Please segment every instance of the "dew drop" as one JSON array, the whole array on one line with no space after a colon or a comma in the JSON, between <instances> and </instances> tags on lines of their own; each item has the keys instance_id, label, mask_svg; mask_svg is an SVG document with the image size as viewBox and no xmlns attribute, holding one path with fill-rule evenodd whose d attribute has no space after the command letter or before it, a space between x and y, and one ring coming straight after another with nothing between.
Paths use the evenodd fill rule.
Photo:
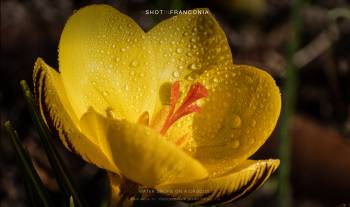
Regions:
<instances>
[{"instance_id":1,"label":"dew drop","mask_svg":"<svg viewBox=\"0 0 350 207\"><path fill-rule=\"evenodd\" d=\"M250 139L249 140L249 144L254 144L256 140L254 139L256 138L252 138Z\"/></svg>"},{"instance_id":2,"label":"dew drop","mask_svg":"<svg viewBox=\"0 0 350 207\"><path fill-rule=\"evenodd\" d=\"M130 66L134 67L138 66L138 61L137 60L133 60L130 64Z\"/></svg>"},{"instance_id":3,"label":"dew drop","mask_svg":"<svg viewBox=\"0 0 350 207\"><path fill-rule=\"evenodd\" d=\"M174 71L172 74L174 78L179 78L179 72L178 71Z\"/></svg>"},{"instance_id":4,"label":"dew drop","mask_svg":"<svg viewBox=\"0 0 350 207\"><path fill-rule=\"evenodd\" d=\"M199 69L199 65L195 64L197 63L193 63L189 65L189 69L191 70L195 70Z\"/></svg>"},{"instance_id":5,"label":"dew drop","mask_svg":"<svg viewBox=\"0 0 350 207\"><path fill-rule=\"evenodd\" d=\"M257 126L256 125L256 121L254 120L252 120L251 125L253 127Z\"/></svg>"},{"instance_id":6,"label":"dew drop","mask_svg":"<svg viewBox=\"0 0 350 207\"><path fill-rule=\"evenodd\" d=\"M186 77L186 78L188 81L192 81L197 78L198 75L194 74L191 74Z\"/></svg>"},{"instance_id":7,"label":"dew drop","mask_svg":"<svg viewBox=\"0 0 350 207\"><path fill-rule=\"evenodd\" d=\"M241 118L237 115L233 115L232 120L232 125L230 125L234 128L239 128L241 125Z\"/></svg>"},{"instance_id":8,"label":"dew drop","mask_svg":"<svg viewBox=\"0 0 350 207\"><path fill-rule=\"evenodd\" d=\"M182 51L182 49L181 48L177 48L176 51L177 53L181 53Z\"/></svg>"}]
</instances>

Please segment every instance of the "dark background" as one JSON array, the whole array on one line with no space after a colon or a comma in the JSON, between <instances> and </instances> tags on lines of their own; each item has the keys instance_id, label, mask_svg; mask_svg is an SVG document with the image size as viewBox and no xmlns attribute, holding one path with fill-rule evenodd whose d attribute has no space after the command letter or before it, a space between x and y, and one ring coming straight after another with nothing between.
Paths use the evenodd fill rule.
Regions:
<instances>
[{"instance_id":1,"label":"dark background","mask_svg":"<svg viewBox=\"0 0 350 207\"><path fill-rule=\"evenodd\" d=\"M37 140L37 135L20 89L19 81L25 79L31 84L33 64L37 57L42 57L50 65L57 68L57 49L59 38L65 22L75 9L93 3L108 3L135 19L146 31L168 15L145 15L145 9L190 9L198 7L209 7L225 31L230 44L235 62L241 64L250 64L266 70L275 78L281 88L286 78L287 46L291 36L290 12L291 8L291 0L232 0L228 1L202 0L187 1L175 0L171 1L151 0L108 1L36 0L1 0L1 27L0 120L1 125L7 120L11 120L17 129L22 141L29 150L41 178L52 194L58 204L63 202L44 152ZM345 0L305 1L303 9L298 14L302 16L302 29L300 39L300 48L294 57L298 77L296 109L293 121L290 127L291 137L291 180L292 206L305 207L342 206L350 201L350 52L350 19L349 2ZM24 188L22 176L17 167L13 150L1 126L0 165L0 206L27 206L27 199ZM107 184L105 173L84 162L57 143L57 147L73 173L87 199L94 207L106 200ZM229 206L274 206L278 181L276 176L271 179L259 190L236 204ZM278 126L275 133L255 156L257 158L278 158ZM159 202L147 206L187 205Z\"/></svg>"}]
</instances>

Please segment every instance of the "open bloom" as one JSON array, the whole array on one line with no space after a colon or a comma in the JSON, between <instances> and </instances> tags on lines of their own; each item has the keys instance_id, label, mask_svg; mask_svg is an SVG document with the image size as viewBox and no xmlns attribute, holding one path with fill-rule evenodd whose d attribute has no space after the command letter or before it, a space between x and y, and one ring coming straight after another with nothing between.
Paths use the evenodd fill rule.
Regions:
<instances>
[{"instance_id":1,"label":"open bloom","mask_svg":"<svg viewBox=\"0 0 350 207\"><path fill-rule=\"evenodd\" d=\"M56 131L65 146L78 154L85 160L109 171L126 178L140 185L157 189L159 192L183 199L194 199L197 203L230 202L241 197L264 183L279 164L279 160L247 160L251 155L265 142L275 127L280 111L281 103L280 92L271 76L262 70L249 66L233 64L232 56L224 32L208 10L179 15L163 21L146 33L131 19L110 6L102 5L92 5L79 10L68 20L62 33L59 45L59 72L54 70L40 59L36 62L33 76L36 96L42 114L50 127Z\"/></svg>"}]
</instances>

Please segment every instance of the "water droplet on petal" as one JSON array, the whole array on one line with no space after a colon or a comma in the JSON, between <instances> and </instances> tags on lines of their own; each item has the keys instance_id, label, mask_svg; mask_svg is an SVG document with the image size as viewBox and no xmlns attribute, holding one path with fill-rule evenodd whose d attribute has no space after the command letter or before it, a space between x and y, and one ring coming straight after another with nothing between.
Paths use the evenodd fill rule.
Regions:
<instances>
[{"instance_id":1,"label":"water droplet on petal","mask_svg":"<svg viewBox=\"0 0 350 207\"><path fill-rule=\"evenodd\" d=\"M253 127L257 126L256 125L256 121L254 120L252 120L251 125Z\"/></svg>"},{"instance_id":2,"label":"water droplet on petal","mask_svg":"<svg viewBox=\"0 0 350 207\"><path fill-rule=\"evenodd\" d=\"M130 64L130 66L134 67L138 66L138 61L137 60L133 60Z\"/></svg>"},{"instance_id":3,"label":"water droplet on petal","mask_svg":"<svg viewBox=\"0 0 350 207\"><path fill-rule=\"evenodd\" d=\"M254 139L256 138L252 138L250 139L249 140L249 144L254 144L256 140Z\"/></svg>"},{"instance_id":4,"label":"water droplet on petal","mask_svg":"<svg viewBox=\"0 0 350 207\"><path fill-rule=\"evenodd\" d=\"M191 74L187 76L186 79L190 81L192 81L196 79L198 75L196 74Z\"/></svg>"},{"instance_id":5,"label":"water droplet on petal","mask_svg":"<svg viewBox=\"0 0 350 207\"><path fill-rule=\"evenodd\" d=\"M199 69L199 65L195 63L193 63L189 65L189 69L191 70L195 70Z\"/></svg>"},{"instance_id":6,"label":"water droplet on petal","mask_svg":"<svg viewBox=\"0 0 350 207\"><path fill-rule=\"evenodd\" d=\"M235 149L239 147L240 145L240 144L239 140L235 139L234 141L233 139L232 146L234 149Z\"/></svg>"},{"instance_id":7,"label":"water droplet on petal","mask_svg":"<svg viewBox=\"0 0 350 207\"><path fill-rule=\"evenodd\" d=\"M241 118L237 115L233 115L232 120L232 124L230 125L234 128L239 128L241 125Z\"/></svg>"},{"instance_id":8,"label":"water droplet on petal","mask_svg":"<svg viewBox=\"0 0 350 207\"><path fill-rule=\"evenodd\" d=\"M179 78L179 72L178 71L174 71L172 74L174 78Z\"/></svg>"}]
</instances>

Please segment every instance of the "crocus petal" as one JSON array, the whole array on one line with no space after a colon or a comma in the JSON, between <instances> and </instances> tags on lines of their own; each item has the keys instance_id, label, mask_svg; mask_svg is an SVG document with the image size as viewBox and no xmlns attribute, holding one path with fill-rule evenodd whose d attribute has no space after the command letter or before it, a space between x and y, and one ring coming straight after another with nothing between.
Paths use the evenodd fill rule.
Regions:
<instances>
[{"instance_id":1,"label":"crocus petal","mask_svg":"<svg viewBox=\"0 0 350 207\"><path fill-rule=\"evenodd\" d=\"M233 68L225 70L213 70L202 75L200 79L209 91L209 96L205 99L200 113L196 113L193 119L193 131L192 137L197 145L196 153L195 157L203 162L209 163L214 162L225 162L225 159L234 159L230 161L237 164L251 156L266 140L272 132L277 122L280 113L281 105L281 98L279 89L270 75L262 70L250 66L238 65L234 65Z\"/></svg>"},{"instance_id":2,"label":"crocus petal","mask_svg":"<svg viewBox=\"0 0 350 207\"><path fill-rule=\"evenodd\" d=\"M103 150L112 157L113 161L121 172L124 175L129 179L140 184L148 186L154 186L161 183L172 183L187 182L205 178L208 174L205 168L196 160L191 157L171 143L166 141L159 133L159 132L141 124L135 124L122 120L122 121L105 117L95 112L95 119L101 120L95 123L99 125L97 128L99 132L94 136L103 136L109 145ZM94 113L91 109L89 113Z\"/></svg>"},{"instance_id":3,"label":"crocus petal","mask_svg":"<svg viewBox=\"0 0 350 207\"><path fill-rule=\"evenodd\" d=\"M190 79L195 77L202 73L206 70L211 69L210 65L215 65L219 67L223 67L228 65L232 65L232 56L229 45L224 32L218 23L208 9L195 9L186 14L181 14L165 20L161 22L148 32L147 31L147 36L153 44L152 44L153 55L156 67L159 69L160 79L168 81L182 79L186 77Z\"/></svg>"},{"instance_id":4,"label":"crocus petal","mask_svg":"<svg viewBox=\"0 0 350 207\"><path fill-rule=\"evenodd\" d=\"M158 74L157 79L159 84L158 88L161 88L169 83L178 80L185 80L180 84L186 88L201 74L206 70L214 69L213 65L220 67L225 67L233 62L230 48L224 32L218 23L208 9L195 9L186 14L181 14L170 18L163 21L158 24L147 33L147 38L149 39L152 52L152 64ZM155 110L159 110L160 103L158 102Z\"/></svg>"},{"instance_id":5,"label":"crocus petal","mask_svg":"<svg viewBox=\"0 0 350 207\"><path fill-rule=\"evenodd\" d=\"M35 96L40 107L40 110L46 122L59 136L64 145L69 149L75 152L85 160L100 167L117 173L117 168L104 154L97 145L90 140L77 128L78 124L78 120L66 95L60 74L45 63L42 59L38 58L34 67L33 77Z\"/></svg>"},{"instance_id":6,"label":"crocus petal","mask_svg":"<svg viewBox=\"0 0 350 207\"><path fill-rule=\"evenodd\" d=\"M243 197L251 192L263 184L277 168L279 164L279 160L262 160L256 161L250 160L246 160L237 167L223 175L210 177L206 179L189 183L185 183L166 185L160 185L155 188L160 192L182 200L199 204L212 205L222 203L228 203Z\"/></svg>"},{"instance_id":7,"label":"crocus petal","mask_svg":"<svg viewBox=\"0 0 350 207\"><path fill-rule=\"evenodd\" d=\"M59 69L62 75L62 80L67 91L67 95L78 117L85 113L89 107L93 107L97 111L102 114L106 114L106 111L112 111L117 118L124 118L130 121L135 122L143 112L153 109L155 97L158 95L155 91L155 81L151 81L154 76L150 69L148 54L146 50L148 47L144 31L130 18L112 7L105 5L93 5L82 8L72 15L67 22L62 33L59 45Z\"/></svg>"}]
</instances>

